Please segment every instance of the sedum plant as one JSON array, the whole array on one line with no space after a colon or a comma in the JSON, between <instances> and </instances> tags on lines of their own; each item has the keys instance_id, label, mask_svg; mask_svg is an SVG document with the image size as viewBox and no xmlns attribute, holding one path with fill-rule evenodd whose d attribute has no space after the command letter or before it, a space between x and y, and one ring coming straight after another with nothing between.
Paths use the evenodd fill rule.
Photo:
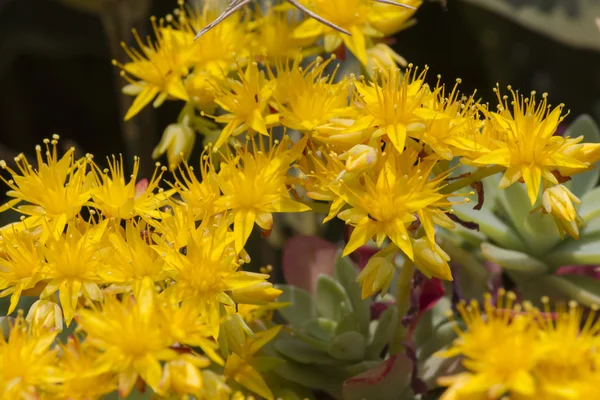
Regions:
<instances>
[{"instance_id":1,"label":"sedum plant","mask_svg":"<svg viewBox=\"0 0 600 400\"><path fill-rule=\"evenodd\" d=\"M499 179L495 177L486 178L483 182L483 192L486 198L482 210L476 210L467 204L456 205L453 212L463 220L477 224L478 230L459 228L456 235L445 232L441 239L443 248L451 254L455 254L463 269L464 283L472 293L485 291L489 274L482 263L489 262L499 265L525 298L537 300L544 294L551 294L558 298L575 299L582 304L591 306L600 302L600 282L593 277L561 273L561 267L572 265L588 265L592 268L600 263L600 189L596 187L600 174L600 170L596 169L576 176L561 185L548 189L537 197L535 206L541 213L531 212L527 192L523 186L515 185L503 190L498 189ZM600 143L600 131L591 117L585 115L576 119L564 132L564 136L569 137L575 132L584 135L586 142Z\"/></svg>"},{"instance_id":2,"label":"sedum plant","mask_svg":"<svg viewBox=\"0 0 600 400\"><path fill-rule=\"evenodd\" d=\"M380 364L385 354L384 350L390 341L398 320L396 307L390 307L376 320L372 320L370 298L362 299L360 285L356 282L357 274L356 266L346 258L340 258L336 263L333 276L323 275L318 276L315 297L303 289L287 285L275 286L283 292L277 301L290 303L289 307L282 308L278 312L287 324L286 329L281 332L273 346L274 351L287 362L275 371L285 379L313 388L325 390L336 398L340 397L344 381Z\"/></svg>"},{"instance_id":3,"label":"sedum plant","mask_svg":"<svg viewBox=\"0 0 600 400\"><path fill-rule=\"evenodd\" d=\"M179 119L168 126L153 156L166 154L168 167L157 163L152 177L141 177L138 156L129 168L123 157L112 156L104 164L89 154L80 157L74 148L60 153L57 135L37 146L34 164L23 155L0 162L8 199L0 210L18 212L20 220L0 228L0 296L10 298L0 350L0 397L20 399L89 399L116 392L124 398L141 389L158 399L220 399L317 397L401 399L436 395L436 385L446 388L442 399L503 398L517 392L518 398L535 399L554 394L587 399L599 371L594 354L599 329L592 316L580 331L582 309L574 303L558 306L559 321L554 325L548 299L541 310L505 291L484 295L489 274L480 261L487 258L503 267L518 289L532 299L559 293L584 305L596 304L595 283L554 274L561 264L597 261L598 171L593 167L600 159L600 143L588 120L579 120L565 136L554 134L565 117L563 105L550 107L547 94L525 96L509 87L505 96L497 86L498 106L485 105L474 95L460 93L460 79L448 87L440 77L432 83L429 68L406 63L385 40L409 25L420 0L406 1L410 9L391 1L351 0L315 0L301 4L348 33L333 30L280 2L264 8L244 8L194 39L221 14L217 2L205 1L199 9L179 0L177 10L161 19L152 18L153 37L143 41L134 30L135 48L123 47L130 61L113 61L128 84L122 90L135 99L123 118L129 121L150 104L157 108L167 101L182 103ZM252 244L253 231L276 236L281 214L318 215L324 224L337 217L346 224L342 257L353 255L368 245L376 248L360 273L343 257L331 274L316 277L315 297L295 286L274 286L272 268L252 265L258 251ZM422 303L421 292L442 280L469 288ZM549 357L560 350L563 361L573 348L583 367L553 368ZM365 73L361 76L340 72L346 56L355 58ZM386 310L376 318L370 303L379 296L387 301ZM198 159L190 158L199 133L207 143ZM563 373L565 391L552 387L552 376ZM462 367L438 362L442 357L465 359ZM444 312L452 308L460 311L455 322L447 321ZM32 296L36 302L26 311L22 299ZM334 227L328 236L342 240L342 231ZM465 267L452 273L451 263Z\"/></svg>"}]
</instances>

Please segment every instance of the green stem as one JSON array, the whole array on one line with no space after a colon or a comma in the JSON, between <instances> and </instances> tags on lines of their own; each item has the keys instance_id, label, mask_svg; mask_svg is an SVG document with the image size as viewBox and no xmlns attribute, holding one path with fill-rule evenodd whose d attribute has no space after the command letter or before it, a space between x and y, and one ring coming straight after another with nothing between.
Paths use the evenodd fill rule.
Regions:
<instances>
[{"instance_id":1,"label":"green stem","mask_svg":"<svg viewBox=\"0 0 600 400\"><path fill-rule=\"evenodd\" d=\"M330 204L304 200L297 200L301 203L310 207L313 212L324 214L329 214L330 208Z\"/></svg>"},{"instance_id":2,"label":"green stem","mask_svg":"<svg viewBox=\"0 0 600 400\"><path fill-rule=\"evenodd\" d=\"M410 296L411 282L414 271L414 267L413 263L407 260L404 265L397 279L396 294L396 305L398 313L398 319L396 327L390 346L390 354L396 354L402 352L404 348L403 343L406 339L408 334L408 329L402 324L402 318L406 313L410 306Z\"/></svg>"},{"instance_id":3,"label":"green stem","mask_svg":"<svg viewBox=\"0 0 600 400\"><path fill-rule=\"evenodd\" d=\"M503 171L505 167L498 165L494 165L482 168L481 168L465 177L459 179L448 185L440 191L445 194L450 194L464 188L469 186L475 182L479 181L487 177Z\"/></svg>"}]
</instances>

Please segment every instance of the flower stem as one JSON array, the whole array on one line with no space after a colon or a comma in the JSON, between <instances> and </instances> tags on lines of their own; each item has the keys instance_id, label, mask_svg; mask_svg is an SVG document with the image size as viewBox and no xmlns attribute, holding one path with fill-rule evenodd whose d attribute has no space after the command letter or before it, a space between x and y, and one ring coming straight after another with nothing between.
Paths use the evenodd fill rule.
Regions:
<instances>
[{"instance_id":1,"label":"flower stem","mask_svg":"<svg viewBox=\"0 0 600 400\"><path fill-rule=\"evenodd\" d=\"M483 168L479 168L477 171L457 180L443 188L441 192L445 194L449 194L469 186L475 182L479 181L487 177L503 171L505 167L498 165L492 165Z\"/></svg>"},{"instance_id":2,"label":"flower stem","mask_svg":"<svg viewBox=\"0 0 600 400\"><path fill-rule=\"evenodd\" d=\"M301 200L297 200L301 203L310 207L313 212L324 214L328 214L330 210L330 204L328 203L324 203L311 201Z\"/></svg>"},{"instance_id":3,"label":"flower stem","mask_svg":"<svg viewBox=\"0 0 600 400\"><path fill-rule=\"evenodd\" d=\"M396 292L396 305L398 313L397 325L390 345L390 354L396 354L402 352L404 348L403 343L407 340L408 329L402 324L402 318L406 313L410 306L410 295L411 283L414 271L414 267L413 263L407 260L404 264L397 279Z\"/></svg>"}]
</instances>

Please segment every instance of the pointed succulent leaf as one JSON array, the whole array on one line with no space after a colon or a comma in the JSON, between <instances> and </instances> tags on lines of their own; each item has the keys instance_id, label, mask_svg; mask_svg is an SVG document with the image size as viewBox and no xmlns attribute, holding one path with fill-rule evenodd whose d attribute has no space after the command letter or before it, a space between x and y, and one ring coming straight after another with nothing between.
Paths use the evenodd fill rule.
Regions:
<instances>
[{"instance_id":1,"label":"pointed succulent leaf","mask_svg":"<svg viewBox=\"0 0 600 400\"><path fill-rule=\"evenodd\" d=\"M442 322L433 328L433 330L426 340L422 339L419 340L418 355L419 360L423 361L428 358L431 357L442 348L451 344L453 340L457 338L454 322L450 322L446 316L446 321ZM419 338L415 336L415 340Z\"/></svg>"},{"instance_id":2,"label":"pointed succulent leaf","mask_svg":"<svg viewBox=\"0 0 600 400\"><path fill-rule=\"evenodd\" d=\"M588 115L584 114L578 117L570 124L565 133L564 136L569 136L573 138L584 136L583 142L588 143L600 143L600 130L592 117ZM597 185L600 174L600 163L596 163L594 168L586 172L574 175L570 181L565 184L576 196L581 197Z\"/></svg>"},{"instance_id":3,"label":"pointed succulent leaf","mask_svg":"<svg viewBox=\"0 0 600 400\"><path fill-rule=\"evenodd\" d=\"M521 184L514 184L501 191L498 197L499 201L502 205L504 211L521 238L526 242L528 246L527 252L533 254L542 254L553 248L560 240L560 236L554 220L550 216L544 215L540 212L532 213L526 187Z\"/></svg>"},{"instance_id":4,"label":"pointed succulent leaf","mask_svg":"<svg viewBox=\"0 0 600 400\"><path fill-rule=\"evenodd\" d=\"M338 323L326 318L319 317L317 318L308 320L303 323L300 331L308 335L324 341L330 341L334 338Z\"/></svg>"},{"instance_id":5,"label":"pointed succulent leaf","mask_svg":"<svg viewBox=\"0 0 600 400\"><path fill-rule=\"evenodd\" d=\"M387 308L380 317L377 322L377 326L374 332L371 340L368 346L368 352L370 357L379 357L383 349L390 341L393 335L395 329L398 323L398 315L397 308L395 305Z\"/></svg>"},{"instance_id":6,"label":"pointed succulent leaf","mask_svg":"<svg viewBox=\"0 0 600 400\"><path fill-rule=\"evenodd\" d=\"M505 247L523 251L525 248L519 236L510 227L489 211L483 210L474 210L470 204L457 204L453 207L454 214L463 220L469 222L474 222L479 224L479 230L497 243Z\"/></svg>"},{"instance_id":7,"label":"pointed succulent leaf","mask_svg":"<svg viewBox=\"0 0 600 400\"><path fill-rule=\"evenodd\" d=\"M482 254L486 259L499 265L508 270L514 271L531 276L536 276L546 274L549 270L549 266L525 253L513 250L509 250L498 247L488 243L483 243L481 246Z\"/></svg>"},{"instance_id":8,"label":"pointed succulent leaf","mask_svg":"<svg viewBox=\"0 0 600 400\"><path fill-rule=\"evenodd\" d=\"M595 187L597 188L592 189L587 192L580 198L582 202L578 209L578 212L583 220L587 223L597 219L596 217L600 216L600 187Z\"/></svg>"},{"instance_id":9,"label":"pointed succulent leaf","mask_svg":"<svg viewBox=\"0 0 600 400\"><path fill-rule=\"evenodd\" d=\"M355 364L348 365L345 369L349 376L355 376L361 374L366 371L370 369L374 368L381 364L381 358L376 360L365 360Z\"/></svg>"},{"instance_id":10,"label":"pointed succulent leaf","mask_svg":"<svg viewBox=\"0 0 600 400\"><path fill-rule=\"evenodd\" d=\"M413 367L412 362L409 358L404 355L399 354L391 357L376 367L364 372L345 381L343 387L343 396L344 400L359 400L376 398L380 400L387 400L408 399L412 398L410 385Z\"/></svg>"},{"instance_id":11,"label":"pointed succulent leaf","mask_svg":"<svg viewBox=\"0 0 600 400\"><path fill-rule=\"evenodd\" d=\"M581 237L586 238L588 238L594 235L598 235L600 232L600 218L595 218L588 223L582 228L581 233Z\"/></svg>"},{"instance_id":12,"label":"pointed succulent leaf","mask_svg":"<svg viewBox=\"0 0 600 400\"><path fill-rule=\"evenodd\" d=\"M341 383L344 379L343 373L336 368L315 366L313 365L304 365L296 363L287 363L278 367L274 372L280 376L292 382L314 389L326 390L328 393L340 395L341 389Z\"/></svg>"},{"instance_id":13,"label":"pointed succulent leaf","mask_svg":"<svg viewBox=\"0 0 600 400\"><path fill-rule=\"evenodd\" d=\"M356 280L358 275L356 267L348 257L338 257L335 267L334 274L335 278L344 288L349 299L359 327L359 331L365 335L368 333L369 325L371 318L371 314L370 309L372 300L369 298L363 300L361 296L361 289L360 285Z\"/></svg>"},{"instance_id":14,"label":"pointed succulent leaf","mask_svg":"<svg viewBox=\"0 0 600 400\"><path fill-rule=\"evenodd\" d=\"M528 282L522 286L522 290L528 300L535 302L539 302L540 296L550 294L554 297L565 300L574 300L584 307L590 307L600 305L600 280L595 278L577 275L548 275Z\"/></svg>"},{"instance_id":15,"label":"pointed succulent leaf","mask_svg":"<svg viewBox=\"0 0 600 400\"><path fill-rule=\"evenodd\" d=\"M354 313L349 313L340 320L335 329L335 334L336 336L349 331L359 331L359 327L358 322Z\"/></svg>"},{"instance_id":16,"label":"pointed succulent leaf","mask_svg":"<svg viewBox=\"0 0 600 400\"><path fill-rule=\"evenodd\" d=\"M542 259L549 265L555 268L565 265L596 265L600 264L600 237L596 236L592 236L588 237L585 237L579 240L568 240Z\"/></svg>"},{"instance_id":17,"label":"pointed succulent leaf","mask_svg":"<svg viewBox=\"0 0 600 400\"><path fill-rule=\"evenodd\" d=\"M277 338L277 340L274 345L276 351L283 356L298 363L305 364L317 364L330 365L338 363L338 361L332 358L327 352L317 349L302 341L290 336Z\"/></svg>"},{"instance_id":18,"label":"pointed succulent leaf","mask_svg":"<svg viewBox=\"0 0 600 400\"><path fill-rule=\"evenodd\" d=\"M419 366L420 377L430 390L439 386L437 381L440 376L450 376L456 374L463 368L461 364L462 360L458 357L446 358L437 357L434 355L425 359ZM430 399L438 399L438 397L433 397Z\"/></svg>"},{"instance_id":19,"label":"pointed succulent leaf","mask_svg":"<svg viewBox=\"0 0 600 400\"><path fill-rule=\"evenodd\" d=\"M434 306L421 315L411 336L417 348L420 349L422 345L433 337L437 329L448 321L448 318L446 314L451 308L451 300L447 297L441 297Z\"/></svg>"},{"instance_id":20,"label":"pointed succulent leaf","mask_svg":"<svg viewBox=\"0 0 600 400\"><path fill-rule=\"evenodd\" d=\"M282 294L277 298L276 302L289 303L291 304L288 306L277 310L282 317L288 321L291 325L299 326L308 319L315 318L318 316L316 304L310 294L304 290L287 285L276 285L277 289L282 290Z\"/></svg>"},{"instance_id":21,"label":"pointed succulent leaf","mask_svg":"<svg viewBox=\"0 0 600 400\"><path fill-rule=\"evenodd\" d=\"M341 334L334 338L329 348L329 354L336 359L348 361L355 361L362 360L365 355L367 346L364 336L358 332L350 331Z\"/></svg>"},{"instance_id":22,"label":"pointed succulent leaf","mask_svg":"<svg viewBox=\"0 0 600 400\"><path fill-rule=\"evenodd\" d=\"M331 277L324 275L320 275L317 280L316 299L316 306L320 316L336 321L340 320L345 315L351 312L351 308L350 301L342 285L336 281Z\"/></svg>"}]
</instances>

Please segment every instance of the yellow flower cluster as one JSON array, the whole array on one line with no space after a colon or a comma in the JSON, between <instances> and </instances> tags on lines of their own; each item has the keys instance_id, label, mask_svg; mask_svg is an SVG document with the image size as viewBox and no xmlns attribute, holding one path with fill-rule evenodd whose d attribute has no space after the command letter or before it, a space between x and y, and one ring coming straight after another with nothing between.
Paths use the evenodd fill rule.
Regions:
<instances>
[{"instance_id":1,"label":"yellow flower cluster","mask_svg":"<svg viewBox=\"0 0 600 400\"><path fill-rule=\"evenodd\" d=\"M228 229L232 220L248 233L254 222L242 203L226 198L229 191L241 190L251 194L251 188L242 184L231 186L243 171L238 169L239 159L231 157L229 167L224 162L218 175L211 170L206 180L200 183L194 178L183 178L166 191L158 187L165 168L158 166L151 180L137 180L139 159L134 160L133 174L126 174L121 157L109 159L109 168L101 169L90 155L75 160L73 148L59 158L56 136L37 147L37 167L32 166L22 155L16 158L18 172L2 161L1 166L11 174L8 195L13 198L1 210L12 208L23 215L21 221L0 228L0 296L11 296L9 315L15 309L22 294L40 296L25 318L20 314L12 324L8 339L0 344L0 391L4 398L96 398L117 389L125 397L137 383L143 382L159 395L193 396L202 399L224 399L232 396L231 381L267 399L273 398L273 394L256 368L261 366L252 360L262 346L276 335L281 326L270 327L269 319L253 324L256 317L275 307L271 302L281 293L268 282L269 274L243 271L241 267L249 259L243 248L246 242ZM261 208L276 211L295 205L286 195L284 165L272 166L269 156L248 154L244 161L247 174L252 170L280 185L267 193L274 200ZM65 324L70 326L74 319L76 323L75 335L65 344L57 345L54 340ZM284 149L286 141L279 144L278 160L292 161L291 150ZM203 185L210 185L214 181L216 198L204 197ZM269 223L269 211L252 214L263 225ZM176 199L178 192L188 203Z\"/></svg>"},{"instance_id":2,"label":"yellow flower cluster","mask_svg":"<svg viewBox=\"0 0 600 400\"><path fill-rule=\"evenodd\" d=\"M600 326L596 311L584 310L574 302L559 305L555 311L551 312L548 298L541 299L545 307L541 311L528 303L514 305L515 294L500 291L495 302L488 293L482 310L476 300L468 304L462 303L457 307L466 326L464 331L456 324L459 337L449 349L438 354L444 357L462 356L465 372L438 379L441 384L449 387L442 396L441 400L466 399L533 399L562 400L591 399L597 397L597 383L600 378L600 354L598 350Z\"/></svg>"}]
</instances>

